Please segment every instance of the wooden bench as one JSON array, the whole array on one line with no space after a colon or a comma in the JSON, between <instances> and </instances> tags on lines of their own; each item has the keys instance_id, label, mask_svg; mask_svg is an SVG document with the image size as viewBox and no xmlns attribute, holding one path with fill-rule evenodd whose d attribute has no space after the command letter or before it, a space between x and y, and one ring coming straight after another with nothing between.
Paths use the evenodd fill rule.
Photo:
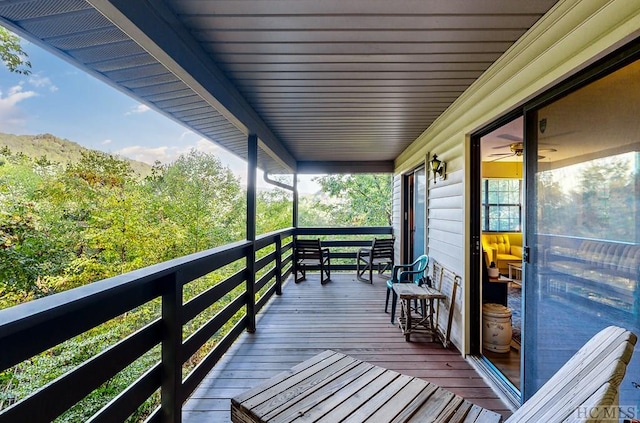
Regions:
<instances>
[{"instance_id":1,"label":"wooden bench","mask_svg":"<svg viewBox=\"0 0 640 423\"><path fill-rule=\"evenodd\" d=\"M231 402L231 421L237 423L285 422L297 421L320 422L419 422L498 423L501 415L475 405L448 391L424 380L404 375L369 364L343 354L328 350L233 398ZM514 413L505 423L542 423L616 421L611 419L612 413L617 411L619 386L623 378L637 340L636 335L622 328L611 326L598 333L573 356L540 390Z\"/></svg>"},{"instance_id":2,"label":"wooden bench","mask_svg":"<svg viewBox=\"0 0 640 423\"><path fill-rule=\"evenodd\" d=\"M471 403L445 389L421 379L405 375L364 362L343 354L327 350L231 400L231 421L235 423L289 422L295 421L335 423L340 422L370 422L374 423L397 422L423 422L498 423L501 415Z\"/></svg>"}]
</instances>

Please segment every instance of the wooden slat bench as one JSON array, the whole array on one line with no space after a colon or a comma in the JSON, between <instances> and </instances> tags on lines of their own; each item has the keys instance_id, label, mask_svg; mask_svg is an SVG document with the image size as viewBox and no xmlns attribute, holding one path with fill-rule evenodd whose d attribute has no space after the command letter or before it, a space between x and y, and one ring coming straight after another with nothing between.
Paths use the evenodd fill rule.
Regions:
<instances>
[{"instance_id":1,"label":"wooden slat bench","mask_svg":"<svg viewBox=\"0 0 640 423\"><path fill-rule=\"evenodd\" d=\"M328 350L231 399L231 421L237 423L278 422L355 422L383 423L388 422L421 422L498 423L501 415L472 404L461 397L426 381L381 368L334 351ZM611 419L618 406L618 390L637 341L636 335L622 328L612 326L602 330L588 342L531 398L504 423L542 423L618 421Z\"/></svg>"},{"instance_id":2,"label":"wooden slat bench","mask_svg":"<svg viewBox=\"0 0 640 423\"><path fill-rule=\"evenodd\" d=\"M495 423L500 421L501 415L475 405L452 393L427 381L382 368L333 351L327 350L231 400L231 421L237 423L278 422L370 422L374 423L397 422L424 422Z\"/></svg>"},{"instance_id":3,"label":"wooden slat bench","mask_svg":"<svg viewBox=\"0 0 640 423\"><path fill-rule=\"evenodd\" d=\"M505 422L508 423L529 423L582 422L617 421L617 419L611 419L611 412L617 412L618 400L618 389L623 378L637 340L636 335L622 328L611 326L602 330L589 341L548 381Z\"/></svg>"}]
</instances>

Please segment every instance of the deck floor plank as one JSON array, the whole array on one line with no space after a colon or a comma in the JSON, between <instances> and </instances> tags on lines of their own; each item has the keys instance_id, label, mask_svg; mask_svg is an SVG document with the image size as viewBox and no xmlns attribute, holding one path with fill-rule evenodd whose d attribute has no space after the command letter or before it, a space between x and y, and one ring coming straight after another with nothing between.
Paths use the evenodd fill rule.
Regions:
<instances>
[{"instance_id":1,"label":"deck floor plank","mask_svg":"<svg viewBox=\"0 0 640 423\"><path fill-rule=\"evenodd\" d=\"M429 381L462 396L469 401L507 416L511 414L508 408L453 346L446 349L439 343L432 342L429 335L413 334L410 342L406 342L399 328L389 322L389 314L384 313L386 287L384 279L375 276L373 285L356 280L355 274L333 273L331 282L320 285L318 273L311 273L307 280L296 284L290 281L285 284L282 295L273 297L257 318L257 331L253 334L243 333L208 376L204 380L183 407L183 422L196 423L203 421L230 422L230 399L276 375L328 349L340 352L375 365Z\"/></svg>"}]
</instances>

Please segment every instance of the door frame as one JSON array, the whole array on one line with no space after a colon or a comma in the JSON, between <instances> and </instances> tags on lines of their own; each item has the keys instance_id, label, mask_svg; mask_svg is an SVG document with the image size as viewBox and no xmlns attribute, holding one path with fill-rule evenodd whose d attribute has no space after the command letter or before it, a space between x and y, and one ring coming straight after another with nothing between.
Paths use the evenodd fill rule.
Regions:
<instances>
[{"instance_id":1,"label":"door frame","mask_svg":"<svg viewBox=\"0 0 640 423\"><path fill-rule=\"evenodd\" d=\"M426 162L421 162L412 169L404 174L402 183L404 216L403 223L403 250L402 259L403 263L411 263L413 260L415 233L415 217L416 175L420 170L424 170L426 183L425 188L424 210L423 212L425 220L424 229L424 242L425 254L427 250L427 234L428 230L427 223L428 199L428 170Z\"/></svg>"},{"instance_id":2,"label":"door frame","mask_svg":"<svg viewBox=\"0 0 640 423\"><path fill-rule=\"evenodd\" d=\"M492 122L470 136L470 187L469 191L470 207L469 226L470 242L470 302L470 353L481 357L482 297L482 278L483 266L481 238L482 230L482 221L481 217L482 197L481 193L482 173L481 138L510 122L523 116L522 109L516 109ZM525 171L523 167L523 184ZM525 142L523 133L523 143Z\"/></svg>"},{"instance_id":3,"label":"door frame","mask_svg":"<svg viewBox=\"0 0 640 423\"><path fill-rule=\"evenodd\" d=\"M413 170L403 175L402 185L402 189L404 197L403 206L404 211L403 226L403 233L404 245L402 257L402 263L407 263L413 252L413 240L414 236L413 232L414 210L414 185L413 183L415 176L414 174L415 170Z\"/></svg>"}]
</instances>

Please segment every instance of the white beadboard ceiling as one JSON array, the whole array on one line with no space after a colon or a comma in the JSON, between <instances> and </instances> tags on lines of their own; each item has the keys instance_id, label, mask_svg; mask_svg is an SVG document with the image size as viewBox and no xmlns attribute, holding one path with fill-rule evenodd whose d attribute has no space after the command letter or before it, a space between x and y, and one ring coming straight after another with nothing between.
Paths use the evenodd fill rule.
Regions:
<instances>
[{"instance_id":1,"label":"white beadboard ceiling","mask_svg":"<svg viewBox=\"0 0 640 423\"><path fill-rule=\"evenodd\" d=\"M260 140L259 165L266 170L277 173L287 168L301 172L338 171L392 171L394 159L432 123L481 74L555 4L553 0L97 0L0 0L0 24L44 47L244 158L247 154L247 134L256 134Z\"/></svg>"}]
</instances>

